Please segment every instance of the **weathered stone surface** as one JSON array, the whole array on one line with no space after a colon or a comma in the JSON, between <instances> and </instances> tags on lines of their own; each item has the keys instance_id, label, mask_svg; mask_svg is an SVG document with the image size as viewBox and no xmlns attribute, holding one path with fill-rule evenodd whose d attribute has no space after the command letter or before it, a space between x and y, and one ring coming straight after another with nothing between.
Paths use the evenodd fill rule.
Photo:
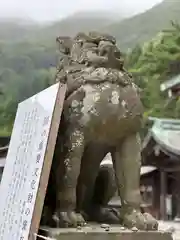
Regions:
<instances>
[{"instance_id":1,"label":"weathered stone surface","mask_svg":"<svg viewBox=\"0 0 180 240\"><path fill-rule=\"evenodd\" d=\"M60 61L57 71L57 78L56 80L67 84L67 92L53 161L49 187L49 205L51 205L51 218L52 222L51 226L60 227L71 227L84 226L85 222L112 223L117 223L122 224L127 227L142 230L153 230L157 229L158 223L150 214L142 214L140 210L141 197L139 188L141 159L141 143L139 133L142 123L143 107L140 98L138 88L134 83L132 78L124 68L123 65L122 52L118 49L114 37L96 32L91 32L88 34L80 33L73 39L66 37L57 39L61 53L65 55ZM121 212L107 209L107 204L113 194L114 190L113 182L115 182L122 204ZM111 174L110 170L99 172L100 163L109 151L111 153L113 162L114 174ZM106 174L108 181L103 190L103 179ZM52 194L52 189L54 189L55 195ZM115 180L113 176L115 174Z\"/></svg>"},{"instance_id":2,"label":"weathered stone surface","mask_svg":"<svg viewBox=\"0 0 180 240\"><path fill-rule=\"evenodd\" d=\"M112 240L172 240L172 238L171 234L166 232L160 231L151 232L141 231L134 232L130 230L122 230L120 227L116 226L110 226L109 230L104 229L99 226L89 226L79 229L72 228L66 229L51 229L45 228L41 230L40 234L45 235L54 239L59 240Z\"/></svg>"}]
</instances>

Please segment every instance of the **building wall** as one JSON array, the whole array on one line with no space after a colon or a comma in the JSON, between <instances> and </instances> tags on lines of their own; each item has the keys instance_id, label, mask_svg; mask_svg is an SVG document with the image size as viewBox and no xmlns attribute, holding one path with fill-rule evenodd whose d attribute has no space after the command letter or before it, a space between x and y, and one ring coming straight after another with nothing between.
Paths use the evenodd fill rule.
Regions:
<instances>
[{"instance_id":1,"label":"building wall","mask_svg":"<svg viewBox=\"0 0 180 240\"><path fill-rule=\"evenodd\" d=\"M154 184L156 173L156 171L152 171L154 172L145 175L141 177L140 189L142 198L142 203L143 201L142 207L142 211L148 212L153 215L153 216L157 218L158 216L158 211L156 210L155 203L155 193L156 195Z\"/></svg>"}]
</instances>

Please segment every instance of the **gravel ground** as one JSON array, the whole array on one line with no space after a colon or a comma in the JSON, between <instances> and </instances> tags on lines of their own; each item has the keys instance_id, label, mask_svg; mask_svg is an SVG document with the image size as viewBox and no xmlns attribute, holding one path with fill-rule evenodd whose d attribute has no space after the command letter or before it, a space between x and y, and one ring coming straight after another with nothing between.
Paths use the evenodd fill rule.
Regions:
<instances>
[{"instance_id":1,"label":"gravel ground","mask_svg":"<svg viewBox=\"0 0 180 240\"><path fill-rule=\"evenodd\" d=\"M169 221L165 222L163 221L159 221L159 230L165 230L165 231L167 230L172 232L173 240L180 240L180 222L175 222Z\"/></svg>"}]
</instances>

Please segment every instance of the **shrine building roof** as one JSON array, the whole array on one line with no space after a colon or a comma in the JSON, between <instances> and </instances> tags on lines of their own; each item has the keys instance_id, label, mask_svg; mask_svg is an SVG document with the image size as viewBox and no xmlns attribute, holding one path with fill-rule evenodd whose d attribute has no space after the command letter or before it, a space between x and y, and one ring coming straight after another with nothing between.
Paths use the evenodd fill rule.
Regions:
<instances>
[{"instance_id":1,"label":"shrine building roof","mask_svg":"<svg viewBox=\"0 0 180 240\"><path fill-rule=\"evenodd\" d=\"M180 156L180 120L176 119L155 118L154 118L150 116L149 120L154 122L153 123L152 127L149 130L148 134L144 140L143 144L143 148L144 150L153 138L153 140L154 142L160 146L161 150L167 151L166 152L166 154L172 154L178 156Z\"/></svg>"},{"instance_id":2,"label":"shrine building roof","mask_svg":"<svg viewBox=\"0 0 180 240\"><path fill-rule=\"evenodd\" d=\"M160 90L163 92L173 88L180 84L180 75L178 75L174 77L169 80L168 80L164 82L160 85Z\"/></svg>"}]
</instances>

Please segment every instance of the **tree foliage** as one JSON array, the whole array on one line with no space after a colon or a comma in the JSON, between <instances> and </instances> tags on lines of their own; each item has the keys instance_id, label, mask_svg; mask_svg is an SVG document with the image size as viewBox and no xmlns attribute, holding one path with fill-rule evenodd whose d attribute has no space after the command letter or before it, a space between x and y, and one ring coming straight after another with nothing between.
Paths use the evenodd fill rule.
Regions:
<instances>
[{"instance_id":1,"label":"tree foliage","mask_svg":"<svg viewBox=\"0 0 180 240\"><path fill-rule=\"evenodd\" d=\"M155 38L141 46L136 46L132 51L127 54L126 63L129 69L132 73L137 83L142 90L142 100L144 104L145 108L145 116L166 117L180 118L180 100L176 101L173 101L169 104L167 104L167 94L160 92L160 84L165 81L178 74L180 74L180 26L176 23L172 22L172 28L161 32Z\"/></svg>"},{"instance_id":2,"label":"tree foliage","mask_svg":"<svg viewBox=\"0 0 180 240\"><path fill-rule=\"evenodd\" d=\"M18 103L40 91L52 84L54 80L55 70L56 64L58 57L54 46L42 46L41 44L24 42L12 43L14 42L5 42L1 41L0 44L0 134L9 134L11 131Z\"/></svg>"}]
</instances>

